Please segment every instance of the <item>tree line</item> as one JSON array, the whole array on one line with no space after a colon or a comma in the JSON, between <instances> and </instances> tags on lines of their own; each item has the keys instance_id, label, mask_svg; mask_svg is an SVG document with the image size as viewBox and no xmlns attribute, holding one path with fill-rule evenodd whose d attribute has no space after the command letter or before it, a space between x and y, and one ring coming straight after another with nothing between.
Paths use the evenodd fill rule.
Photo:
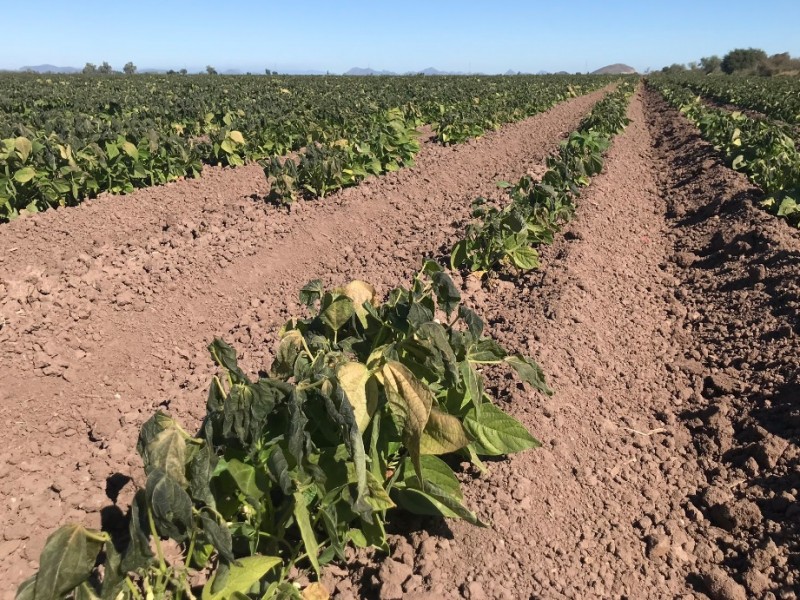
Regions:
<instances>
[{"instance_id":1,"label":"tree line","mask_svg":"<svg viewBox=\"0 0 800 600\"><path fill-rule=\"evenodd\" d=\"M772 55L768 55L764 50L755 48L739 48L730 51L721 58L717 55L708 56L686 64L675 63L669 66L665 66L661 71L665 73L674 73L688 71L702 72L706 74L716 73L750 75L769 76L784 74L800 74L800 58L794 58L787 52Z\"/></svg>"}]
</instances>

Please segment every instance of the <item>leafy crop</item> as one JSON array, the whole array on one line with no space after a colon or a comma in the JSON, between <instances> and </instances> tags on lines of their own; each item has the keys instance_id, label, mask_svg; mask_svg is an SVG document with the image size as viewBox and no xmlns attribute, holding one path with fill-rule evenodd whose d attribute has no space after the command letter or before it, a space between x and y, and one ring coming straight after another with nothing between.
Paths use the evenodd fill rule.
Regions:
<instances>
[{"instance_id":1,"label":"leafy crop","mask_svg":"<svg viewBox=\"0 0 800 600\"><path fill-rule=\"evenodd\" d=\"M437 264L427 261L409 289L395 288L381 305L371 285L360 281L326 292L319 281L310 282L300 292L300 300L312 311L309 318L288 321L268 375L253 382L238 366L234 349L218 339L208 347L221 372L210 385L206 417L196 436L189 435L171 418L159 411L142 426L137 447L148 475L144 488L137 491L131 508L128 541L110 539L109 535L69 524L50 536L41 557L39 572L20 587L17 598L177 598L300 598L300 591L287 580L292 567L309 568L318 575L322 564L345 558L346 545L387 549L384 525L388 513L398 508L417 514L460 518L480 526L483 521L465 506L457 477L442 456L458 452L480 465L479 456L498 456L538 446L524 426L492 403L485 391L481 366L506 365L537 390L549 394L540 366L525 356L508 353L484 333L481 317L462 304L452 280ZM209 569L210 576L200 592L189 586L189 569ZM167 537L180 546L183 559L168 563L160 541ZM102 578L94 566L101 561Z\"/></svg>"},{"instance_id":2,"label":"leafy crop","mask_svg":"<svg viewBox=\"0 0 800 600\"><path fill-rule=\"evenodd\" d=\"M735 105L741 108L759 111L769 118L776 119L789 124L800 124L800 81L792 77L776 77L772 78L735 76L717 77L694 76L686 74L676 78L670 78L700 95L725 103Z\"/></svg>"},{"instance_id":3,"label":"leafy crop","mask_svg":"<svg viewBox=\"0 0 800 600\"><path fill-rule=\"evenodd\" d=\"M558 153L549 156L546 162L548 169L539 182L535 182L527 175L510 189L511 202L503 208L485 207L485 199L479 198L473 205L473 216L477 219L467 227L464 238L457 242L451 252L451 265L454 269L462 267L481 274L510 268L522 271L538 268L540 258L535 247L543 243L552 243L553 237L563 223L571 219L575 208L574 201L580 192L603 167L603 154L609 147L611 138L627 125L627 100L633 90L632 82L625 82L594 106L589 116L583 120L579 128L561 143Z\"/></svg>"},{"instance_id":4,"label":"leafy crop","mask_svg":"<svg viewBox=\"0 0 800 600\"><path fill-rule=\"evenodd\" d=\"M737 111L729 111L707 106L685 86L663 78L651 80L650 84L657 88L670 104L677 107L699 128L701 133L725 158L731 168L743 172L767 194L761 204L764 208L800 228L800 151L796 146L791 128L785 124L749 117Z\"/></svg>"},{"instance_id":5,"label":"leafy crop","mask_svg":"<svg viewBox=\"0 0 800 600\"><path fill-rule=\"evenodd\" d=\"M0 222L15 218L23 211L32 212L52 207L74 205L101 192L126 193L138 188L198 175L206 164L227 166L262 161L272 176L292 178L291 166L286 174L271 159L315 148L337 155L331 148L344 148L345 157L310 157L298 168L301 181L277 183L276 196L290 202L292 194L313 195L409 164L417 150L413 130L425 123L449 123L453 129L471 129L470 135L543 110L572 94L588 92L608 83L612 78L591 76L505 77L392 77L388 78L213 76L182 77L157 75L131 77L51 76L4 73L0 110Z\"/></svg>"}]
</instances>

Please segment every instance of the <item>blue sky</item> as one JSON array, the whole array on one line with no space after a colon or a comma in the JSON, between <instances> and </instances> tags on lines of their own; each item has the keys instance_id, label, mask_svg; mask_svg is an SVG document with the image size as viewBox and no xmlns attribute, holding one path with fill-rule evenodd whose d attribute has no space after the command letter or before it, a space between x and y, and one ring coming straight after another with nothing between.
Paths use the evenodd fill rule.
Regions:
<instances>
[{"instance_id":1,"label":"blue sky","mask_svg":"<svg viewBox=\"0 0 800 600\"><path fill-rule=\"evenodd\" d=\"M800 0L766 2L677 0L667 2L582 0L540 2L516 0L404 0L395 2L343 0L241 0L234 2L175 0L104 1L94 0L9 2L2 8L4 28L0 69L45 63L81 67L86 63L107 61L118 69L129 60L141 68L184 68L197 71L209 63L219 70L237 68L244 71L320 69L338 73L355 66L404 72L433 66L445 70L496 72L512 71L585 71L621 61L641 70L723 53L735 47L761 47L769 53L786 51L800 56Z\"/></svg>"}]
</instances>

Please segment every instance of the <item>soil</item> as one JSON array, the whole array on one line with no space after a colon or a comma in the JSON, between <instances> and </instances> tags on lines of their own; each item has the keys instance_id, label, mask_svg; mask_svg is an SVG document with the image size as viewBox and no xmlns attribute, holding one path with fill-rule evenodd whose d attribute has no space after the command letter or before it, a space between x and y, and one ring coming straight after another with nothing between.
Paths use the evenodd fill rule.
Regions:
<instances>
[{"instance_id":1,"label":"soil","mask_svg":"<svg viewBox=\"0 0 800 600\"><path fill-rule=\"evenodd\" d=\"M490 463L488 475L462 469L466 500L492 527L399 516L392 524L392 557L355 555L351 568L330 567L323 578L337 598L430 598L796 598L800 568L800 449L799 232L755 207L760 193L720 161L685 120L650 91L640 91L630 104L631 125L615 139L604 171L583 194L576 219L544 254L541 270L514 281L500 280L490 292L463 280L466 302L479 310L502 345L537 357L556 393L549 399L520 386L508 373L489 371L489 391L543 442L543 448ZM426 143L414 166L284 213L258 201L267 186L260 169L209 170L202 178L35 216L3 226L0 248L0 413L7 425L5 448L0 449L0 576L12 589L32 572L47 534L66 520L97 527L121 515L143 473L134 449L139 426L158 406L174 414L191 429L204 412L205 388L213 372L204 347L217 334L236 346L251 373L269 364L277 330L288 316L299 313L297 288L317 276L334 285L355 278L372 281L382 294L410 278L424 256L437 255L454 243L478 194L501 201L495 182L541 171L543 159L601 96L596 92L463 145L446 148Z\"/></svg>"}]
</instances>

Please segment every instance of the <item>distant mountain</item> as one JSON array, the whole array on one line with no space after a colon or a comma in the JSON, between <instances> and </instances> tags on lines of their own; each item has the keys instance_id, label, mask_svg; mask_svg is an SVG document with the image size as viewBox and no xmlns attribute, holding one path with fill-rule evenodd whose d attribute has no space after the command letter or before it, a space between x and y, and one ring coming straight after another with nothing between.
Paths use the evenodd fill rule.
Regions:
<instances>
[{"instance_id":1,"label":"distant mountain","mask_svg":"<svg viewBox=\"0 0 800 600\"><path fill-rule=\"evenodd\" d=\"M324 75L329 74L329 72L318 70L312 69L308 70L288 69L280 70L280 74L291 75Z\"/></svg>"},{"instance_id":2,"label":"distant mountain","mask_svg":"<svg viewBox=\"0 0 800 600\"><path fill-rule=\"evenodd\" d=\"M541 70L536 73L538 75L546 75L551 74L547 71L545 70Z\"/></svg>"},{"instance_id":3,"label":"distant mountain","mask_svg":"<svg viewBox=\"0 0 800 600\"><path fill-rule=\"evenodd\" d=\"M634 68L624 64L620 63L609 65L596 70L591 73L593 74L636 74L637 72Z\"/></svg>"},{"instance_id":4,"label":"distant mountain","mask_svg":"<svg viewBox=\"0 0 800 600\"><path fill-rule=\"evenodd\" d=\"M458 73L451 72L441 71L433 67L429 67L418 72L429 76L444 75L453 75Z\"/></svg>"},{"instance_id":5,"label":"distant mountain","mask_svg":"<svg viewBox=\"0 0 800 600\"><path fill-rule=\"evenodd\" d=\"M19 71L31 71L41 73L48 73L67 74L80 72L81 69L70 67L61 67L48 64L42 64L44 65L28 66L22 67Z\"/></svg>"},{"instance_id":6,"label":"distant mountain","mask_svg":"<svg viewBox=\"0 0 800 600\"><path fill-rule=\"evenodd\" d=\"M353 76L387 75L397 75L394 72L385 70L378 71L371 68L366 68L354 67L344 73L344 75Z\"/></svg>"}]
</instances>

